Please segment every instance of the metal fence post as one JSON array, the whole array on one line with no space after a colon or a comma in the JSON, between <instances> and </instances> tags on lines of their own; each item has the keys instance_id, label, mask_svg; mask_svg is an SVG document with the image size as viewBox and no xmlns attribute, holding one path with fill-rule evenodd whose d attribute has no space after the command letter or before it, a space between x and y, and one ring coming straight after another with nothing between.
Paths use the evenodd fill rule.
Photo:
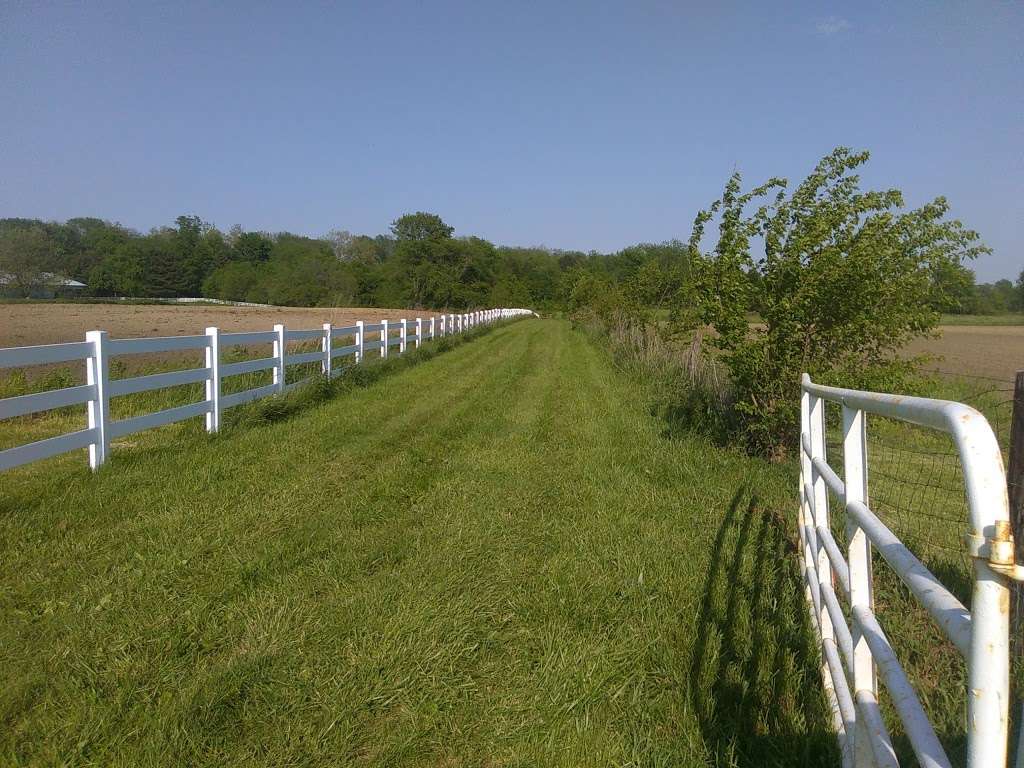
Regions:
<instances>
[{"instance_id":1,"label":"metal fence post","mask_svg":"<svg viewBox=\"0 0 1024 768\"><path fill-rule=\"evenodd\" d=\"M407 336L408 324L407 319L403 318L400 321L400 325L399 354L401 355L405 353L407 346Z\"/></svg>"},{"instance_id":2,"label":"metal fence post","mask_svg":"<svg viewBox=\"0 0 1024 768\"><path fill-rule=\"evenodd\" d=\"M273 371L273 383L278 393L284 392L285 381L286 330L284 324L275 324L273 329L276 336L273 349L276 362Z\"/></svg>"},{"instance_id":3,"label":"metal fence post","mask_svg":"<svg viewBox=\"0 0 1024 768\"><path fill-rule=\"evenodd\" d=\"M109 365L107 349L108 332L104 331L88 331L85 340L93 345L92 354L87 360L87 383L95 388L95 392L92 400L88 401L88 427L96 430L95 441L89 445L89 459L90 467L94 472L107 460L110 448L109 443Z\"/></svg>"},{"instance_id":4,"label":"metal fence post","mask_svg":"<svg viewBox=\"0 0 1024 768\"><path fill-rule=\"evenodd\" d=\"M332 358L333 332L331 323L323 323L323 332L322 347L324 355L324 359L322 365L322 373L329 379L332 375Z\"/></svg>"},{"instance_id":5,"label":"metal fence post","mask_svg":"<svg viewBox=\"0 0 1024 768\"><path fill-rule=\"evenodd\" d=\"M1011 418L1009 451L1007 469L1007 485L1010 521L1016 547L1016 563L1024 562L1024 371L1016 371ZM1011 586L1012 605L1010 635L1011 669L1014 662L1020 663L1024 658L1024 585L1015 582ZM1024 704L1022 692L1018 691L1013 705L1021 708L1018 724L1018 739L1016 757L1016 768L1024 768Z\"/></svg>"},{"instance_id":6,"label":"metal fence post","mask_svg":"<svg viewBox=\"0 0 1024 768\"><path fill-rule=\"evenodd\" d=\"M206 399L209 405L209 410L205 416L206 432L214 433L218 432L221 424L221 406L220 402L221 390L220 363L220 335L217 327L207 327L206 331L209 341L205 351L205 359L209 377L205 384Z\"/></svg>"},{"instance_id":7,"label":"metal fence post","mask_svg":"<svg viewBox=\"0 0 1024 768\"><path fill-rule=\"evenodd\" d=\"M362 363L364 351L364 321L358 320L356 323L356 330L355 347L356 345L355 360L356 364Z\"/></svg>"},{"instance_id":8,"label":"metal fence post","mask_svg":"<svg viewBox=\"0 0 1024 768\"><path fill-rule=\"evenodd\" d=\"M415 346L418 350L421 344L423 328L423 323L422 318L418 317L416 319L416 335Z\"/></svg>"},{"instance_id":9,"label":"metal fence post","mask_svg":"<svg viewBox=\"0 0 1024 768\"><path fill-rule=\"evenodd\" d=\"M381 340L381 358L388 358L388 349L389 323L387 319L382 320L382 328L380 336Z\"/></svg>"}]
</instances>

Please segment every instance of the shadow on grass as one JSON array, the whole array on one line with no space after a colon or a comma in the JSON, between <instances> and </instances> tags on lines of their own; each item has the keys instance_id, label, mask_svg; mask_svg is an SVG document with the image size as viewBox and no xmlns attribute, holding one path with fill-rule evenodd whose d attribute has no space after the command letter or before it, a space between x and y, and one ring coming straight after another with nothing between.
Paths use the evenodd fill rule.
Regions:
<instances>
[{"instance_id":1,"label":"shadow on grass","mask_svg":"<svg viewBox=\"0 0 1024 768\"><path fill-rule=\"evenodd\" d=\"M757 497L741 487L735 494L714 538L712 559L705 578L698 627L689 673L689 694L708 750L717 766L837 766L838 753L823 698L817 656L794 558L795 546L786 535L784 521L778 513L760 506Z\"/></svg>"}]
</instances>

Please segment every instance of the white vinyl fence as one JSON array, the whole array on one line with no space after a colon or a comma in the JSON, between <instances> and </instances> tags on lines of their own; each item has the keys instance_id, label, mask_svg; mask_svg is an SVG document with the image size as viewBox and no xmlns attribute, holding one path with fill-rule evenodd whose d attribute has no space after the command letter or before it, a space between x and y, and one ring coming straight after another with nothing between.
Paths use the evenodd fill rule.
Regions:
<instances>
[{"instance_id":1,"label":"white vinyl fence","mask_svg":"<svg viewBox=\"0 0 1024 768\"><path fill-rule=\"evenodd\" d=\"M203 335L111 340L106 331L89 331L84 341L67 343L0 349L0 369L79 361L86 362L86 384L0 400L0 420L86 403L89 419L86 428L0 451L0 471L70 451L88 447L90 467L95 470L109 458L111 440L143 430L205 415L207 432L219 431L222 413L233 406L287 391L313 377L286 383L286 366L319 362L323 375L332 376L340 372L339 359L348 358L358 365L370 351L386 359L396 347L400 355L410 346L419 347L424 341L469 330L476 326L532 314L531 310L504 308L375 323L357 322L349 327L333 327L329 322L314 330L291 330L276 324L272 331L225 333L212 326ZM200 401L126 419L111 420L110 398L204 381L205 397ZM109 377L110 361L120 355L205 350L204 367L114 380ZM272 371L272 383L232 394L220 394L223 378L265 370ZM227 363L223 362L221 350L228 347L266 345L272 351L269 357ZM309 342L320 341L320 350L288 354L289 342ZM334 340L349 337L354 343L334 347Z\"/></svg>"},{"instance_id":2,"label":"white vinyl fence","mask_svg":"<svg viewBox=\"0 0 1024 768\"><path fill-rule=\"evenodd\" d=\"M917 695L874 612L872 549L891 567L966 660L968 681L963 692L968 765L972 768L1003 768L1007 765L1009 680L1008 621L1010 579L1019 578L1010 531L1005 475L999 445L986 419L975 409L953 402L826 387L815 384L805 375L802 384L799 531L806 592L823 657L822 673L845 766L894 766L899 765L878 704L878 677L883 681L920 765L930 768L951 765ZM957 449L969 513L964 548L972 564L972 594L970 610L908 549L871 509L868 493L868 413L946 433ZM842 410L842 467L831 467L825 454L826 403L836 403ZM844 552L832 534L829 495L838 500L847 542Z\"/></svg>"}]
</instances>

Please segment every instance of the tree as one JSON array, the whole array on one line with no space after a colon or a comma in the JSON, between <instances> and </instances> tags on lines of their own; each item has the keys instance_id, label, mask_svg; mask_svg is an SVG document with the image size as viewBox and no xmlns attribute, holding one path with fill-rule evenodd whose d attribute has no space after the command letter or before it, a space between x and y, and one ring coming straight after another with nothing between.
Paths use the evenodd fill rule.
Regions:
<instances>
[{"instance_id":1,"label":"tree","mask_svg":"<svg viewBox=\"0 0 1024 768\"><path fill-rule=\"evenodd\" d=\"M231 261L217 268L204 280L202 287L202 296L231 301L240 301L255 300L252 296L253 289L260 281L261 275L259 266L250 262L242 261Z\"/></svg>"},{"instance_id":2,"label":"tree","mask_svg":"<svg viewBox=\"0 0 1024 768\"><path fill-rule=\"evenodd\" d=\"M931 277L931 288L928 301L931 308L940 313L960 314L974 311L974 303L976 290L974 272L963 265L952 261L942 261L933 266Z\"/></svg>"},{"instance_id":3,"label":"tree","mask_svg":"<svg viewBox=\"0 0 1024 768\"><path fill-rule=\"evenodd\" d=\"M28 297L39 287L46 282L45 273L53 269L56 251L54 243L42 227L34 226L27 228L16 228L6 229L0 235L0 276L7 278L9 288L17 295Z\"/></svg>"},{"instance_id":4,"label":"tree","mask_svg":"<svg viewBox=\"0 0 1024 768\"><path fill-rule=\"evenodd\" d=\"M718 242L713 250L698 257L702 316L715 331L714 343L729 370L737 414L751 450L775 455L795 446L798 431L799 377L804 372L825 383L872 389L901 387L913 364L894 354L913 338L930 332L940 317L929 304L935 273L988 251L959 221L945 219L949 206L941 196L919 209L903 212L903 196L898 190L862 191L855 171L869 156L840 147L820 161L811 174L787 197L783 180L777 179L743 194L739 173L732 175L722 198L697 216L690 242L696 254L706 225L715 214L720 217ZM764 255L755 259L751 253L751 239L761 237ZM747 314L757 311L762 321L751 326Z\"/></svg>"},{"instance_id":5,"label":"tree","mask_svg":"<svg viewBox=\"0 0 1024 768\"><path fill-rule=\"evenodd\" d=\"M438 215L424 212L418 212L414 214L407 214L400 217L391 223L391 230L397 241L420 241L429 240L436 241L451 238L455 228L448 226Z\"/></svg>"},{"instance_id":6,"label":"tree","mask_svg":"<svg viewBox=\"0 0 1024 768\"><path fill-rule=\"evenodd\" d=\"M96 266L92 268L88 276L89 291L95 296L121 296L136 297L145 295L144 267L140 250L124 244L106 257Z\"/></svg>"},{"instance_id":7,"label":"tree","mask_svg":"<svg viewBox=\"0 0 1024 768\"><path fill-rule=\"evenodd\" d=\"M256 232L246 232L237 235L234 239L234 244L231 251L231 257L236 260L252 263L261 263L269 260L274 243L262 233Z\"/></svg>"},{"instance_id":8,"label":"tree","mask_svg":"<svg viewBox=\"0 0 1024 768\"><path fill-rule=\"evenodd\" d=\"M341 261L348 261L352 259L351 245L355 238L351 233L346 230L337 230L332 230L323 238L325 242L329 243L336 258Z\"/></svg>"}]
</instances>

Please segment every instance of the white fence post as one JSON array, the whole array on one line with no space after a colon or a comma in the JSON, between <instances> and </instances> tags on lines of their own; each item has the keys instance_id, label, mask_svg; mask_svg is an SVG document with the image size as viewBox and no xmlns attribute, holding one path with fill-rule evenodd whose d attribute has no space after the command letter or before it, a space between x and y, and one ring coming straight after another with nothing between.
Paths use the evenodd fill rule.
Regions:
<instances>
[{"instance_id":1,"label":"white fence post","mask_svg":"<svg viewBox=\"0 0 1024 768\"><path fill-rule=\"evenodd\" d=\"M217 327L207 327L206 331L209 341L205 351L205 359L209 377L205 384L206 398L210 408L205 416L206 432L214 433L218 432L221 424L221 406L220 402L221 388L220 365L220 334Z\"/></svg>"},{"instance_id":2,"label":"white fence post","mask_svg":"<svg viewBox=\"0 0 1024 768\"><path fill-rule=\"evenodd\" d=\"M407 319L403 318L400 321L400 331L399 354L401 355L405 353L407 346L407 334L408 326Z\"/></svg>"},{"instance_id":3,"label":"white fence post","mask_svg":"<svg viewBox=\"0 0 1024 768\"><path fill-rule=\"evenodd\" d=\"M322 371L323 375L330 379L332 375L332 358L333 332L331 323L323 323L323 334L322 347L324 354L324 359L322 365Z\"/></svg>"},{"instance_id":4,"label":"white fence post","mask_svg":"<svg viewBox=\"0 0 1024 768\"><path fill-rule=\"evenodd\" d=\"M430 319L429 330L429 338L432 339L435 337L435 318L433 315Z\"/></svg>"},{"instance_id":5,"label":"white fence post","mask_svg":"<svg viewBox=\"0 0 1024 768\"><path fill-rule=\"evenodd\" d=\"M108 335L106 331L88 331L85 340L93 345L92 354L87 360L87 383L95 388L93 399L88 402L88 427L96 430L95 441L89 445L89 456L90 468L95 471L107 460L110 448L109 443L109 364L107 350Z\"/></svg>"},{"instance_id":6,"label":"white fence post","mask_svg":"<svg viewBox=\"0 0 1024 768\"><path fill-rule=\"evenodd\" d=\"M386 359L388 357L389 327L389 321L385 318L382 322L382 328L380 336L381 340L381 357Z\"/></svg>"},{"instance_id":7,"label":"white fence post","mask_svg":"<svg viewBox=\"0 0 1024 768\"><path fill-rule=\"evenodd\" d=\"M421 345L423 329L423 323L422 318L418 317L416 319L416 336L415 347L418 349Z\"/></svg>"},{"instance_id":8,"label":"white fence post","mask_svg":"<svg viewBox=\"0 0 1024 768\"><path fill-rule=\"evenodd\" d=\"M355 346L357 347L355 355L355 361L357 365L363 361L364 349L364 321L358 320L356 323L356 331Z\"/></svg>"},{"instance_id":9,"label":"white fence post","mask_svg":"<svg viewBox=\"0 0 1024 768\"><path fill-rule=\"evenodd\" d=\"M274 331L276 337L274 344L274 356L277 360L273 369L273 382L278 393L284 392L285 383L286 332L284 324L274 324Z\"/></svg>"}]
</instances>

